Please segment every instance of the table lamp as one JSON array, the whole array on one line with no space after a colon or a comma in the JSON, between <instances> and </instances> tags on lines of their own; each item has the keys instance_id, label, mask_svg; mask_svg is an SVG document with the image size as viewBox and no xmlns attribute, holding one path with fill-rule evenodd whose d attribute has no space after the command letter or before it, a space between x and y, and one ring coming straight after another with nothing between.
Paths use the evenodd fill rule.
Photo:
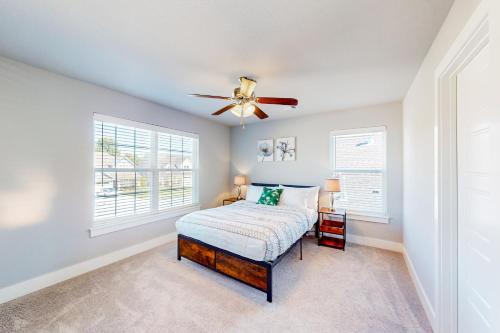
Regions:
<instances>
[{"instance_id":1,"label":"table lamp","mask_svg":"<svg viewBox=\"0 0 500 333\"><path fill-rule=\"evenodd\" d=\"M241 198L241 186L246 184L246 177L242 175L238 175L234 177L234 185L238 186L237 187L237 200L240 200Z\"/></svg>"},{"instance_id":2,"label":"table lamp","mask_svg":"<svg viewBox=\"0 0 500 333\"><path fill-rule=\"evenodd\" d=\"M331 178L325 180L324 189L325 191L330 192L330 208L332 211L335 210L334 201L334 193L336 193L341 192L340 181L338 178Z\"/></svg>"}]
</instances>

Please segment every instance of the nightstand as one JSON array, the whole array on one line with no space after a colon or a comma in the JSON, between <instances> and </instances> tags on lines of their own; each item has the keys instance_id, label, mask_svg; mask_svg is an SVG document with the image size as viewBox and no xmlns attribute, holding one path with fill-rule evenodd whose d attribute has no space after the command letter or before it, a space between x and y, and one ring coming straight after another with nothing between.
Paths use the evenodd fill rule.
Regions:
<instances>
[{"instance_id":1,"label":"nightstand","mask_svg":"<svg viewBox=\"0 0 500 333\"><path fill-rule=\"evenodd\" d=\"M231 197L229 198L223 199L223 206L226 205L228 205L237 201L239 200L235 197ZM243 199L238 199L241 200Z\"/></svg>"},{"instance_id":2,"label":"nightstand","mask_svg":"<svg viewBox=\"0 0 500 333\"><path fill-rule=\"evenodd\" d=\"M346 210L342 209L338 209L332 210L326 207L322 207L319 211L320 217L319 222L316 226L316 233L318 236L318 245L321 246L333 247L333 248L345 250L347 221ZM325 236L324 233L332 235L342 236L341 237Z\"/></svg>"}]
</instances>

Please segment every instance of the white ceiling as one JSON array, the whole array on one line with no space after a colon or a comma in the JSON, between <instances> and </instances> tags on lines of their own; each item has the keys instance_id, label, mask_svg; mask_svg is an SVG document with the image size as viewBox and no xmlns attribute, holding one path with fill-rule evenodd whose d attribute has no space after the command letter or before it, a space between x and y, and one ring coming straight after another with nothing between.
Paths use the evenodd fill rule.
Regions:
<instances>
[{"instance_id":1,"label":"white ceiling","mask_svg":"<svg viewBox=\"0 0 500 333\"><path fill-rule=\"evenodd\" d=\"M227 124L237 125L239 120L228 112L217 118L208 115L225 105L224 101L196 99L185 95L191 93L230 95L240 74L258 79L256 96L293 97L300 99L296 110L278 106L261 106L274 119L375 104L402 99L450 7L453 0L304 0L300 1L272 0L244 1L216 0L105 0L50 0L38 1L0 0L0 54L30 64L147 99L184 111L218 120Z\"/></svg>"}]
</instances>

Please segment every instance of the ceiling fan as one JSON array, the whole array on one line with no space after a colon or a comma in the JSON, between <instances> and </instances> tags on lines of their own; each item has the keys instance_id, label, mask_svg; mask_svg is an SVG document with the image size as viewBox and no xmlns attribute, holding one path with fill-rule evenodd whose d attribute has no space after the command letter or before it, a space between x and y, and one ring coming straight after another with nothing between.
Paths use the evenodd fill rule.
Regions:
<instances>
[{"instance_id":1,"label":"ceiling fan","mask_svg":"<svg viewBox=\"0 0 500 333\"><path fill-rule=\"evenodd\" d=\"M229 110L235 115L241 118L240 124L244 127L244 118L248 117L254 114L256 116L260 119L265 119L269 116L256 105L259 104L266 104L287 105L295 108L298 104L298 100L294 98L262 97L256 97L254 92L257 82L246 77L239 77L240 86L234 89L232 97L217 96L200 94L190 94L190 96L198 97L202 98L219 99L231 101L232 103L211 114L217 116Z\"/></svg>"}]
</instances>

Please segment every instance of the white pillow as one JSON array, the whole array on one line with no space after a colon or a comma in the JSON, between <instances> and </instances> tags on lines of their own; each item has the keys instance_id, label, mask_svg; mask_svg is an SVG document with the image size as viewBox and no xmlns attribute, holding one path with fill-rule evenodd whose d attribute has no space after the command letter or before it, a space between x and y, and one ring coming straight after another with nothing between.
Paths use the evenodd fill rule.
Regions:
<instances>
[{"instance_id":1,"label":"white pillow","mask_svg":"<svg viewBox=\"0 0 500 333\"><path fill-rule=\"evenodd\" d=\"M256 203L260 198L262 194L264 186L260 186L248 185L247 188L245 199L247 201ZM276 188L274 187L267 187L270 188Z\"/></svg>"},{"instance_id":2,"label":"white pillow","mask_svg":"<svg viewBox=\"0 0 500 333\"><path fill-rule=\"evenodd\" d=\"M293 206L303 208L307 208L317 210L318 208L318 201L319 191L320 187L301 188L289 187L280 185L284 190L280 198L279 205L286 206Z\"/></svg>"},{"instance_id":3,"label":"white pillow","mask_svg":"<svg viewBox=\"0 0 500 333\"><path fill-rule=\"evenodd\" d=\"M307 195L306 191L304 191L298 188L288 187L283 187L283 191L280 197L279 206L290 206L303 208L307 208Z\"/></svg>"},{"instance_id":4,"label":"white pillow","mask_svg":"<svg viewBox=\"0 0 500 333\"><path fill-rule=\"evenodd\" d=\"M316 211L318 211L319 207L318 206L318 202L319 196L320 186L316 186L316 187L307 188L309 189L307 200L307 208L313 209Z\"/></svg>"}]
</instances>

